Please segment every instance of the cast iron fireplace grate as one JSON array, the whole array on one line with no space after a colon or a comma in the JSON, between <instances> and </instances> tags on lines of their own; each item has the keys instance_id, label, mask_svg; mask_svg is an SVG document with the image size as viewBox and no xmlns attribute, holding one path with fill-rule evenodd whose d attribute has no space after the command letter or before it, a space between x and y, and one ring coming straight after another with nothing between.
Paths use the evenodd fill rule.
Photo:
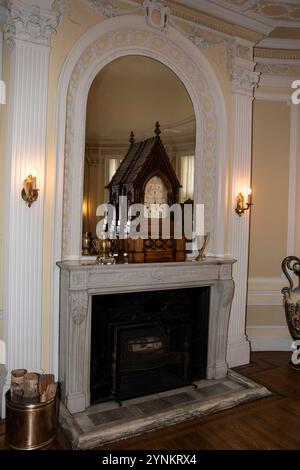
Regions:
<instances>
[{"instance_id":1,"label":"cast iron fireplace grate","mask_svg":"<svg viewBox=\"0 0 300 470\"><path fill-rule=\"evenodd\" d=\"M190 384L194 381L205 378L207 361L209 295L210 289L205 287L148 292L94 296L92 302L91 380L91 403L103 400L112 399L119 401L172 389Z\"/></svg>"}]
</instances>

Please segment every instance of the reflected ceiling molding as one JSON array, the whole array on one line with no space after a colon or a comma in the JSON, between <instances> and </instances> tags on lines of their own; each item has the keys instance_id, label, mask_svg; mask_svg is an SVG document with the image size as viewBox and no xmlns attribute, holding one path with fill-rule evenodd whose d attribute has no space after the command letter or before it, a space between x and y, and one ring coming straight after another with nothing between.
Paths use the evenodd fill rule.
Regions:
<instances>
[{"instance_id":1,"label":"reflected ceiling molding","mask_svg":"<svg viewBox=\"0 0 300 470\"><path fill-rule=\"evenodd\" d=\"M190 137L190 135L195 134L195 125L196 127L195 114L179 121L171 123L167 123L161 126L163 136L172 136L176 135L180 137L186 138L186 136ZM115 143L118 145L123 145L128 146L128 134L124 135L118 138L112 135L106 135L102 133L96 137L92 137L87 135L87 142L91 145L98 146L105 142L106 143ZM143 140L147 138L153 134L153 126L143 130L143 131L139 136L139 140Z\"/></svg>"}]
</instances>

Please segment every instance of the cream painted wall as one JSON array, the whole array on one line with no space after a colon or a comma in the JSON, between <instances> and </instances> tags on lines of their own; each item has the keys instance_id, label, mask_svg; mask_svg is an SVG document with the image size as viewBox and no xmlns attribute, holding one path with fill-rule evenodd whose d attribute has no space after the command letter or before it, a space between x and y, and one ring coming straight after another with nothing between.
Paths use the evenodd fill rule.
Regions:
<instances>
[{"instance_id":1,"label":"cream painted wall","mask_svg":"<svg viewBox=\"0 0 300 470\"><path fill-rule=\"evenodd\" d=\"M290 119L290 108L285 102L254 101L253 137L253 153L252 184L254 204L251 211L250 261L249 272L249 277L279 277L281 273L281 261L286 255L287 233L288 182L289 172Z\"/></svg>"},{"instance_id":2,"label":"cream painted wall","mask_svg":"<svg viewBox=\"0 0 300 470\"><path fill-rule=\"evenodd\" d=\"M250 248L249 269L249 288L247 318L247 333L254 346L260 348L271 349L287 349L290 344L281 297L281 289L287 282L282 278L281 263L287 254L288 220L289 174L291 108L287 101L275 101L279 94L289 96L289 89L264 89L257 92L275 95L274 101L254 100L253 135L253 158L252 177L253 199L254 205L251 210ZM261 341L257 340L259 336Z\"/></svg>"}]
</instances>

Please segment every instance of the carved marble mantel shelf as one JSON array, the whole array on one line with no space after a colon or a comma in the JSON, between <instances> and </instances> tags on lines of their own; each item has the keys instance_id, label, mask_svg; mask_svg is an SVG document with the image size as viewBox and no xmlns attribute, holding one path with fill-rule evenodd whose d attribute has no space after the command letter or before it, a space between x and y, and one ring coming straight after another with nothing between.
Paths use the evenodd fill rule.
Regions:
<instances>
[{"instance_id":1,"label":"carved marble mantel shelf","mask_svg":"<svg viewBox=\"0 0 300 470\"><path fill-rule=\"evenodd\" d=\"M210 257L201 262L190 261L179 263L160 263L99 266L87 261L66 261L57 263L61 271L60 291L60 350L59 379L62 385L62 398L65 404L72 413L83 411L90 405L90 359L91 299L93 295L102 295L110 293L132 292L204 286L211 287L210 303L207 378L212 379L224 378L227 374L228 367L226 361L227 340L230 311L234 290L234 283L232 279L232 267L235 260L228 258L214 258Z\"/></svg>"}]
</instances>

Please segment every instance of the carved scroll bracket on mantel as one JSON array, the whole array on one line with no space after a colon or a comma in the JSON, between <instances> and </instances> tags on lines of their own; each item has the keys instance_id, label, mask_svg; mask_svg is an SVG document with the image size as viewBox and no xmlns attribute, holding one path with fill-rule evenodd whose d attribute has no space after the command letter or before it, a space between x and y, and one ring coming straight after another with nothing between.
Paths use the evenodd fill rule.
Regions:
<instances>
[{"instance_id":1,"label":"carved scroll bracket on mantel","mask_svg":"<svg viewBox=\"0 0 300 470\"><path fill-rule=\"evenodd\" d=\"M60 328L60 380L62 384L62 398L65 404L72 413L83 411L90 406L90 337L92 317L92 304L91 299L93 295L99 295L198 287L205 286L210 288L210 308L209 315L207 379L218 379L226 377L228 369L226 361L227 343L227 334L232 300L234 292L234 283L232 277L232 267L235 261L228 258L208 258L202 262L160 263L136 264L108 266L98 266L91 262L69 261L58 263L61 271Z\"/></svg>"}]
</instances>

